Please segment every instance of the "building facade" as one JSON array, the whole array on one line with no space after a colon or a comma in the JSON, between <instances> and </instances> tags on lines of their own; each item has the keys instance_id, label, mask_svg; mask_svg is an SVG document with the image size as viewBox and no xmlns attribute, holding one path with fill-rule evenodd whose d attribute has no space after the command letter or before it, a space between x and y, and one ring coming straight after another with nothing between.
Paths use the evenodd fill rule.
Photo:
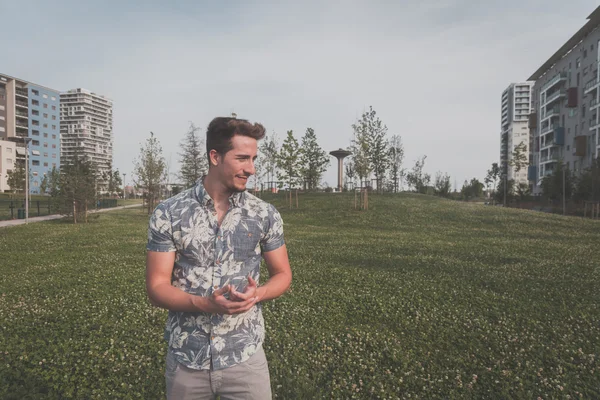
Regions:
<instances>
[{"instance_id":1,"label":"building facade","mask_svg":"<svg viewBox=\"0 0 600 400\"><path fill-rule=\"evenodd\" d=\"M533 140L530 155L532 162L527 176L532 183L534 194L541 194L540 182L562 164L576 174L583 169L591 166L593 159L597 157L600 149L599 134L600 125L599 121L600 79L598 68L600 60L600 6L588 18L588 22L533 74L529 79L536 81L533 89L534 111L531 115L529 125Z\"/></svg>"},{"instance_id":2,"label":"building facade","mask_svg":"<svg viewBox=\"0 0 600 400\"><path fill-rule=\"evenodd\" d=\"M0 140L12 142L15 148L15 157L14 164L25 161L25 142L18 139L27 137L31 139L29 146L30 194L41 194L41 182L53 167L60 167L60 95L58 91L0 73Z\"/></svg>"},{"instance_id":3,"label":"building facade","mask_svg":"<svg viewBox=\"0 0 600 400\"><path fill-rule=\"evenodd\" d=\"M7 191L10 189L7 182L7 173L13 170L16 160L16 143L3 140L0 139L0 193Z\"/></svg>"},{"instance_id":4,"label":"building facade","mask_svg":"<svg viewBox=\"0 0 600 400\"><path fill-rule=\"evenodd\" d=\"M99 178L99 190L107 190L107 181L102 175L111 171L113 163L113 105L111 100L107 98L84 89L78 88L61 93L60 114L61 152L61 163L66 166L76 155L83 156L94 164Z\"/></svg>"},{"instance_id":5,"label":"building facade","mask_svg":"<svg viewBox=\"0 0 600 400\"><path fill-rule=\"evenodd\" d=\"M508 88L503 91L501 99L501 123L500 158L500 165L503 172L507 174L507 180L515 180L515 184L528 184L527 173L526 166L518 171L514 167L510 165L513 157L513 153L516 147L523 143L525 147L524 154L529 159L530 134L528 126L529 115L532 111L532 88L535 82L522 82L520 83L512 83Z\"/></svg>"}]
</instances>

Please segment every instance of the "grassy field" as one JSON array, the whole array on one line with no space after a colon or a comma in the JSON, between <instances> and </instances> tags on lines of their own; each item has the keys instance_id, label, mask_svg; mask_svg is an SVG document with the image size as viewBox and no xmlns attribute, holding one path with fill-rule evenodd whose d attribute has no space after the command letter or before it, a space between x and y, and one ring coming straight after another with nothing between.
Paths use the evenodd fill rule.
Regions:
<instances>
[{"instance_id":1,"label":"grassy field","mask_svg":"<svg viewBox=\"0 0 600 400\"><path fill-rule=\"evenodd\" d=\"M448 201L419 195L371 195L369 212L353 211L353 197L343 194L301 195L299 209L287 210L282 197L269 198L282 212L294 278L291 290L283 298L264 304L267 335L265 345L276 399L515 398L532 399L600 398L600 222L532 212ZM166 312L150 306L145 298L144 268L147 216L136 209L94 215L89 224L75 226L59 221L0 229L0 399L41 398L130 398L157 399L165 397L163 371L166 346L162 339Z\"/></svg>"}]
</instances>

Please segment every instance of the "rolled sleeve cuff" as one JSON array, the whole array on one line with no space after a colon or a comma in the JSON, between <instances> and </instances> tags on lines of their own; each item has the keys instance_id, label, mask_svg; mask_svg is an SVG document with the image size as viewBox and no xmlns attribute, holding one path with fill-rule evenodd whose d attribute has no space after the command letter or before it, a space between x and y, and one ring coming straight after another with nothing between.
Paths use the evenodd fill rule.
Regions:
<instances>
[{"instance_id":1,"label":"rolled sleeve cuff","mask_svg":"<svg viewBox=\"0 0 600 400\"><path fill-rule=\"evenodd\" d=\"M150 244L149 243L146 247L147 251L162 252L175 252L177 249L171 245Z\"/></svg>"},{"instance_id":2,"label":"rolled sleeve cuff","mask_svg":"<svg viewBox=\"0 0 600 400\"><path fill-rule=\"evenodd\" d=\"M269 243L263 244L260 249L264 252L269 252L277 249L281 247L285 244L285 240L282 238L280 239Z\"/></svg>"}]
</instances>

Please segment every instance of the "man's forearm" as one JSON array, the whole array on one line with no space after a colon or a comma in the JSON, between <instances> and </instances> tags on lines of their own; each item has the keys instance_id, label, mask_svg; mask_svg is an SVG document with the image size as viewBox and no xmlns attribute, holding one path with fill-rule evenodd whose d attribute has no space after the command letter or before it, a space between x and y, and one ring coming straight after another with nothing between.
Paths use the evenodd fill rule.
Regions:
<instances>
[{"instance_id":1,"label":"man's forearm","mask_svg":"<svg viewBox=\"0 0 600 400\"><path fill-rule=\"evenodd\" d=\"M289 287L291 283L291 274L283 273L278 273L271 276L268 281L257 289L258 296L258 301L262 302L274 299L279 297L286 292Z\"/></svg>"},{"instance_id":2,"label":"man's forearm","mask_svg":"<svg viewBox=\"0 0 600 400\"><path fill-rule=\"evenodd\" d=\"M204 298L200 296L196 296L185 292L171 285L171 284L164 283L148 289L148 296L152 304L156 306L177 312L203 312Z\"/></svg>"}]
</instances>

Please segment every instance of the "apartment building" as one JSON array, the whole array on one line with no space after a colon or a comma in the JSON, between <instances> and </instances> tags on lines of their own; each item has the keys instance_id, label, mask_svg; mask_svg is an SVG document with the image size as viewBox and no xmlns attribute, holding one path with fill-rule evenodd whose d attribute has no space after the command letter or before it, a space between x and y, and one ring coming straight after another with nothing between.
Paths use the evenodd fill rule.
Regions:
<instances>
[{"instance_id":1,"label":"apartment building","mask_svg":"<svg viewBox=\"0 0 600 400\"><path fill-rule=\"evenodd\" d=\"M535 81L533 88L534 112L530 115L529 126L533 140L530 155L532 161L527 175L532 184L534 194L541 194L540 184L544 176L551 175L560 162L576 173L590 166L594 158L598 156L600 148L599 136L600 122L599 118L600 82L598 67L600 60L600 6L587 18L588 22L548 59L528 80Z\"/></svg>"},{"instance_id":2,"label":"apartment building","mask_svg":"<svg viewBox=\"0 0 600 400\"><path fill-rule=\"evenodd\" d=\"M61 119L60 126L62 154L61 152L61 161L64 166L77 154L85 157L96 166L99 178L99 190L107 190L107 182L103 178L103 174L112 170L113 158L113 104L110 99L82 88L78 88L61 93L60 114Z\"/></svg>"},{"instance_id":3,"label":"apartment building","mask_svg":"<svg viewBox=\"0 0 600 400\"><path fill-rule=\"evenodd\" d=\"M16 143L0 139L0 193L7 191L10 189L7 182L7 173L14 169L15 164L16 160Z\"/></svg>"},{"instance_id":4,"label":"apartment building","mask_svg":"<svg viewBox=\"0 0 600 400\"><path fill-rule=\"evenodd\" d=\"M29 168L31 175L30 193L35 194L41 193L40 186L43 177L54 167L60 167L60 93L55 90L20 79L5 75L0 73L0 140L12 143L11 151L15 150L15 156L10 158L13 164L25 161L25 139L21 142L21 138L30 138L29 149ZM0 191L8 190L7 186L0 186ZM5 152L9 145L3 145ZM6 175L2 166L3 175Z\"/></svg>"},{"instance_id":5,"label":"apartment building","mask_svg":"<svg viewBox=\"0 0 600 400\"><path fill-rule=\"evenodd\" d=\"M508 173L508 180L514 180L516 184L523 183L528 184L527 173L527 169L523 168L517 172L515 168L510 166L515 148L523 142L525 146L525 155L529 154L530 139L529 126L528 128L529 115L532 111L532 88L535 82L523 82L519 83L512 83L503 91L501 99L501 127L500 150L500 163L503 173Z\"/></svg>"}]
</instances>

